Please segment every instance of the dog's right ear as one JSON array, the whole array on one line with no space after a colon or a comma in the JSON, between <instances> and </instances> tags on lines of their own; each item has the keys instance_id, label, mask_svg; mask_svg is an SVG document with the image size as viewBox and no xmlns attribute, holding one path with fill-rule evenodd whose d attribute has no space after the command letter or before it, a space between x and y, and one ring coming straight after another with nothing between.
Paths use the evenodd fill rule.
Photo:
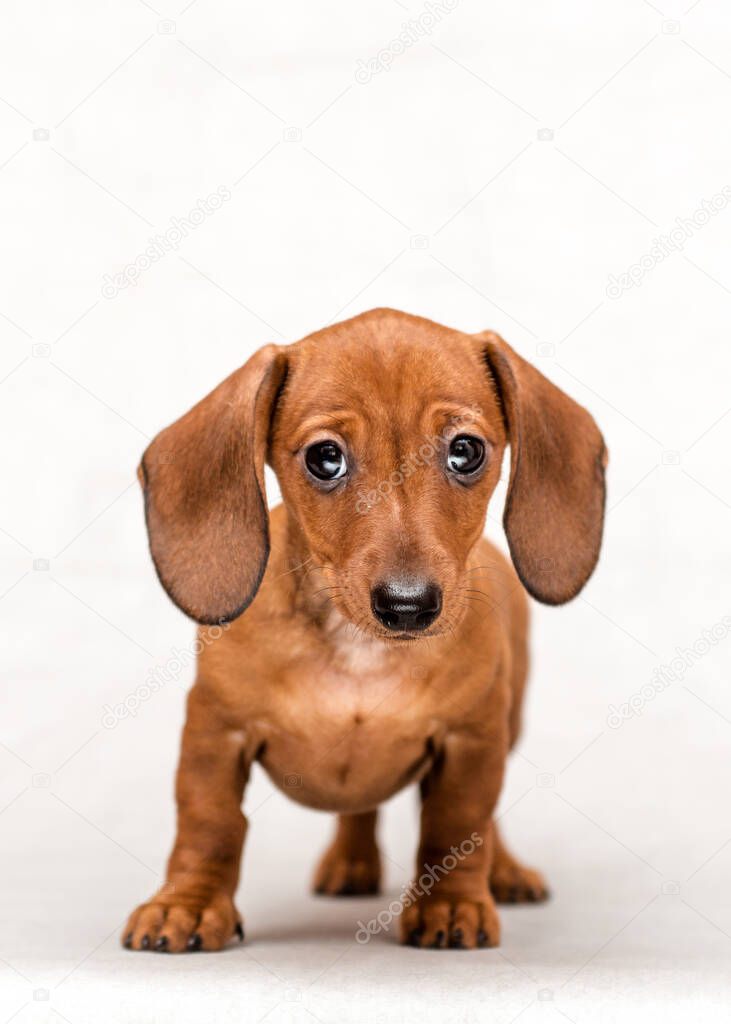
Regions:
<instances>
[{"instance_id":1,"label":"dog's right ear","mask_svg":"<svg viewBox=\"0 0 731 1024\"><path fill-rule=\"evenodd\" d=\"M274 406L286 377L287 359L282 348L270 344L254 354L250 360L177 421L157 435L144 454L139 471L145 498L145 513L151 553L161 584L175 604L195 621L206 624L229 622L239 616L254 598L265 570L269 552L268 518L264 482L264 467Z\"/></svg>"}]
</instances>

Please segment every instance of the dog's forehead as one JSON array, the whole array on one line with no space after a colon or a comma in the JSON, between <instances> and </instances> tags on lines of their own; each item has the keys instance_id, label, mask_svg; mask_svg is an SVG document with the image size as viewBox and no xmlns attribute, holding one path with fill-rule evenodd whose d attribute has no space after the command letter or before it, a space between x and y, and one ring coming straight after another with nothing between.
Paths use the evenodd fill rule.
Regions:
<instances>
[{"instance_id":1,"label":"dog's forehead","mask_svg":"<svg viewBox=\"0 0 731 1024\"><path fill-rule=\"evenodd\" d=\"M388 411L392 414L406 411L415 404L430 400L475 406L489 391L487 369L480 356L479 347L469 336L427 320L390 310L375 310L315 333L291 347L291 372L287 387L287 402L292 412L303 414L334 404L348 405L366 412Z\"/></svg>"}]
</instances>

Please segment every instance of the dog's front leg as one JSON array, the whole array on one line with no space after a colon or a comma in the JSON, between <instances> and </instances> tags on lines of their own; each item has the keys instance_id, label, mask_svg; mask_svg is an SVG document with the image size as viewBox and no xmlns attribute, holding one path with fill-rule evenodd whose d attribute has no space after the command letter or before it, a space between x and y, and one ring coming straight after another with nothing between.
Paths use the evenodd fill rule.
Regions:
<instances>
[{"instance_id":1,"label":"dog's front leg","mask_svg":"<svg viewBox=\"0 0 731 1024\"><path fill-rule=\"evenodd\" d=\"M401 937L403 942L424 948L472 948L498 945L500 934L499 918L488 884L492 850L491 817L500 792L507 749L507 729L497 725L486 735L448 734L441 756L422 784L421 837L417 859L416 880L403 898L406 906L401 918Z\"/></svg>"},{"instance_id":2,"label":"dog's front leg","mask_svg":"<svg viewBox=\"0 0 731 1024\"><path fill-rule=\"evenodd\" d=\"M242 922L232 900L238 883L241 852L247 826L241 805L250 764L246 755L243 734L225 726L202 688L198 684L190 693L176 785L178 817L176 842L168 863L165 883L151 899L133 912L123 932L123 943L127 948L171 952L221 949L235 933L243 938Z\"/></svg>"}]
</instances>

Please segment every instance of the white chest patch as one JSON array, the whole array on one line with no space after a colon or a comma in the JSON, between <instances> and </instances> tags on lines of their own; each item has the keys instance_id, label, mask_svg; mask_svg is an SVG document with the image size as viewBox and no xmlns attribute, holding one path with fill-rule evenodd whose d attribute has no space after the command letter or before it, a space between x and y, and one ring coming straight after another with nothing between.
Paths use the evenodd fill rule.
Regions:
<instances>
[{"instance_id":1,"label":"white chest patch","mask_svg":"<svg viewBox=\"0 0 731 1024\"><path fill-rule=\"evenodd\" d=\"M361 676L376 675L381 676L387 673L389 662L389 649L386 644L379 640L365 635L343 617L339 611L333 609L328 619L326 627L328 636L335 655L334 665L346 673Z\"/></svg>"}]
</instances>

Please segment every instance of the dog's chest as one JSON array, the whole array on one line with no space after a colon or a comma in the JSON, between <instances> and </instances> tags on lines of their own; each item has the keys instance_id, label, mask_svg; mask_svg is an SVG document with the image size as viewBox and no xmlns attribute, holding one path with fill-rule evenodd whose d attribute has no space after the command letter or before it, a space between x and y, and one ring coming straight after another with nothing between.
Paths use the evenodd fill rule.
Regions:
<instances>
[{"instance_id":1,"label":"dog's chest","mask_svg":"<svg viewBox=\"0 0 731 1024\"><path fill-rule=\"evenodd\" d=\"M384 644L370 640L362 640L348 636L347 631L339 631L332 640L332 657L330 663L334 672L341 676L346 676L361 679L365 674L374 677L382 677L392 675L395 670L390 658L390 651Z\"/></svg>"},{"instance_id":2,"label":"dog's chest","mask_svg":"<svg viewBox=\"0 0 731 1024\"><path fill-rule=\"evenodd\" d=\"M335 651L332 657L314 664L306 662L289 667L261 761L274 782L298 802L323 809L349 811L376 805L419 777L429 767L435 744L443 733L434 690L417 666L391 655L388 648L372 644L350 645Z\"/></svg>"}]
</instances>

